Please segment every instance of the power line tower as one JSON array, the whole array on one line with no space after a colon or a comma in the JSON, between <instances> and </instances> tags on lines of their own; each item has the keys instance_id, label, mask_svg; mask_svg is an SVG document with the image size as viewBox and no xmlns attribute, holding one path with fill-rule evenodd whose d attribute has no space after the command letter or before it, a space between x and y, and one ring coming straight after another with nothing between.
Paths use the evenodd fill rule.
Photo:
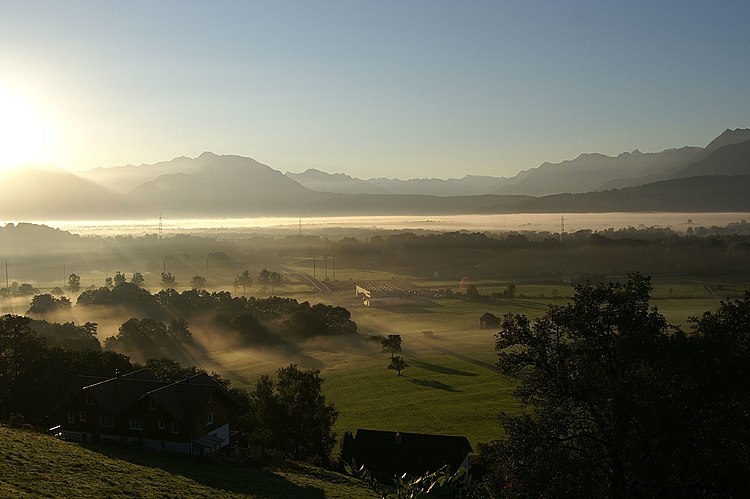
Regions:
<instances>
[{"instance_id":1,"label":"power line tower","mask_svg":"<svg viewBox=\"0 0 750 499\"><path fill-rule=\"evenodd\" d=\"M562 240L565 232L565 224L564 213L561 213L561 217L560 236L560 240Z\"/></svg>"}]
</instances>

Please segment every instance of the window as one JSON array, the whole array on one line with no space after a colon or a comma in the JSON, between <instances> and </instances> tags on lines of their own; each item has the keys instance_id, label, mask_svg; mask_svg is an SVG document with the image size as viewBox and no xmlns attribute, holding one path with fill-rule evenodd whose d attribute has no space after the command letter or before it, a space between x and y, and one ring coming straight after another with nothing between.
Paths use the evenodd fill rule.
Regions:
<instances>
[{"instance_id":1,"label":"window","mask_svg":"<svg viewBox=\"0 0 750 499\"><path fill-rule=\"evenodd\" d=\"M132 430L142 431L144 426L144 423L143 418L129 418L129 429Z\"/></svg>"},{"instance_id":2,"label":"window","mask_svg":"<svg viewBox=\"0 0 750 499\"><path fill-rule=\"evenodd\" d=\"M79 414L79 421L82 422L87 422L87 412L85 411L80 411Z\"/></svg>"},{"instance_id":3,"label":"window","mask_svg":"<svg viewBox=\"0 0 750 499\"><path fill-rule=\"evenodd\" d=\"M171 425L171 433L175 434L179 433L179 426L178 422L172 422Z\"/></svg>"},{"instance_id":4,"label":"window","mask_svg":"<svg viewBox=\"0 0 750 499\"><path fill-rule=\"evenodd\" d=\"M100 417L100 426L104 428L114 428L114 417L110 415L103 415L101 416Z\"/></svg>"},{"instance_id":5,"label":"window","mask_svg":"<svg viewBox=\"0 0 750 499\"><path fill-rule=\"evenodd\" d=\"M151 399L149 399L149 410L153 411L156 410L157 406L155 400Z\"/></svg>"},{"instance_id":6,"label":"window","mask_svg":"<svg viewBox=\"0 0 750 499\"><path fill-rule=\"evenodd\" d=\"M166 423L164 418L158 418L158 429L163 430L166 428Z\"/></svg>"},{"instance_id":7,"label":"window","mask_svg":"<svg viewBox=\"0 0 750 499\"><path fill-rule=\"evenodd\" d=\"M94 400L92 396L87 394L86 397L86 405L93 406L94 404Z\"/></svg>"},{"instance_id":8,"label":"window","mask_svg":"<svg viewBox=\"0 0 750 499\"><path fill-rule=\"evenodd\" d=\"M214 422L214 413L213 411L206 414L206 425L209 426L213 424Z\"/></svg>"},{"instance_id":9,"label":"window","mask_svg":"<svg viewBox=\"0 0 750 499\"><path fill-rule=\"evenodd\" d=\"M69 424L74 424L75 422L75 413L73 412L68 412L67 415L67 420Z\"/></svg>"}]
</instances>

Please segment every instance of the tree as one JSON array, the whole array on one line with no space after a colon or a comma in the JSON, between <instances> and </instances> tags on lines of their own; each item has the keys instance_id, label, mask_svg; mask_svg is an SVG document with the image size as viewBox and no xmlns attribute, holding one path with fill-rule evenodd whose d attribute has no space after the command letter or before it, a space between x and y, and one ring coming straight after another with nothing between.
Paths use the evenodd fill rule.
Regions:
<instances>
[{"instance_id":1,"label":"tree","mask_svg":"<svg viewBox=\"0 0 750 499\"><path fill-rule=\"evenodd\" d=\"M503 292L503 297L512 299L515 297L517 288L516 285L511 283L511 284L507 285L506 289Z\"/></svg>"},{"instance_id":2,"label":"tree","mask_svg":"<svg viewBox=\"0 0 750 499\"><path fill-rule=\"evenodd\" d=\"M44 314L60 310L71 310L71 301L66 297L62 296L57 298L50 294L43 294L41 295L35 295L32 300L30 307L27 312L27 314Z\"/></svg>"},{"instance_id":3,"label":"tree","mask_svg":"<svg viewBox=\"0 0 750 499\"><path fill-rule=\"evenodd\" d=\"M247 293L246 292L246 287L252 284L253 280L250 274L249 270L244 270L243 272L236 276L234 280L234 285L236 289L240 285L243 289L243 294Z\"/></svg>"},{"instance_id":4,"label":"tree","mask_svg":"<svg viewBox=\"0 0 750 499\"><path fill-rule=\"evenodd\" d=\"M33 287L33 285L29 283L22 283L17 287L16 294L20 296L25 296L32 295L38 293L38 289Z\"/></svg>"},{"instance_id":5,"label":"tree","mask_svg":"<svg viewBox=\"0 0 750 499\"><path fill-rule=\"evenodd\" d=\"M480 296L477 286L472 284L467 287L466 294L469 299L478 299Z\"/></svg>"},{"instance_id":6,"label":"tree","mask_svg":"<svg viewBox=\"0 0 750 499\"><path fill-rule=\"evenodd\" d=\"M259 272L258 277L258 281L263 284L269 284L271 281L271 272L266 268L264 268Z\"/></svg>"},{"instance_id":7,"label":"tree","mask_svg":"<svg viewBox=\"0 0 750 499\"><path fill-rule=\"evenodd\" d=\"M135 272L132 276L131 280L130 282L135 285L139 287L142 287L145 281L144 276L139 272Z\"/></svg>"},{"instance_id":8,"label":"tree","mask_svg":"<svg viewBox=\"0 0 750 499\"><path fill-rule=\"evenodd\" d=\"M162 286L165 289L170 289L174 288L176 284L176 279L171 273L167 272L161 274L161 278Z\"/></svg>"},{"instance_id":9,"label":"tree","mask_svg":"<svg viewBox=\"0 0 750 499\"><path fill-rule=\"evenodd\" d=\"M120 284L127 282L127 279L124 273L117 271L114 275L113 280L114 286L118 286Z\"/></svg>"},{"instance_id":10,"label":"tree","mask_svg":"<svg viewBox=\"0 0 750 499\"><path fill-rule=\"evenodd\" d=\"M626 283L576 285L572 304L552 307L533 323L523 315L506 315L496 338L499 371L508 376L524 375L514 394L529 410L521 417L501 416L506 436L489 447L485 463L490 470L480 487L495 497L576 497L735 496L750 488L748 445L750 434L743 423L750 408L750 294L741 302L723 304L719 312L694 320L694 334L688 335L667 325L665 318L649 305L650 279L634 273Z\"/></svg>"},{"instance_id":11,"label":"tree","mask_svg":"<svg viewBox=\"0 0 750 499\"><path fill-rule=\"evenodd\" d=\"M392 357L390 364L388 365L388 369L392 369L397 371L399 377L401 375L401 371L405 370L406 368L411 367L404 360L401 356Z\"/></svg>"},{"instance_id":12,"label":"tree","mask_svg":"<svg viewBox=\"0 0 750 499\"><path fill-rule=\"evenodd\" d=\"M197 275L192 278L190 286L194 289L205 289L206 285L206 279L201 276Z\"/></svg>"},{"instance_id":13,"label":"tree","mask_svg":"<svg viewBox=\"0 0 750 499\"><path fill-rule=\"evenodd\" d=\"M322 381L319 370L301 370L294 364L276 371L276 380L266 375L260 378L250 396L250 409L246 418L249 426L251 442L265 449L278 449L294 459L306 459L316 457L327 463L336 440L333 428L339 413L332 404L327 404L322 392Z\"/></svg>"},{"instance_id":14,"label":"tree","mask_svg":"<svg viewBox=\"0 0 750 499\"><path fill-rule=\"evenodd\" d=\"M73 273L69 275L68 280L68 284L67 288L72 292L77 292L80 288L80 277L74 273Z\"/></svg>"},{"instance_id":15,"label":"tree","mask_svg":"<svg viewBox=\"0 0 750 499\"><path fill-rule=\"evenodd\" d=\"M388 335L387 338L383 338L381 341L381 346L382 348L381 353L390 353L392 361L394 358L395 354L402 354L401 346L402 340L400 335Z\"/></svg>"}]
</instances>

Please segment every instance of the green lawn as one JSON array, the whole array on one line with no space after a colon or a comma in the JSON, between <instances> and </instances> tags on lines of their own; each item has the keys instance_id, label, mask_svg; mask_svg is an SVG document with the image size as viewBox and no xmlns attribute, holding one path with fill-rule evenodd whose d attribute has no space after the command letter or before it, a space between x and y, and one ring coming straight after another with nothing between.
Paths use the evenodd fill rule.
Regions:
<instances>
[{"instance_id":1,"label":"green lawn","mask_svg":"<svg viewBox=\"0 0 750 499\"><path fill-rule=\"evenodd\" d=\"M311 466L295 465L284 468L249 468L196 460L192 458L143 451L124 447L92 444L82 445L61 441L43 434L0 427L0 497L63 497L67 498L140 497L180 498L185 497L208 498L231 497L278 498L338 498L375 497L350 477Z\"/></svg>"}]
</instances>

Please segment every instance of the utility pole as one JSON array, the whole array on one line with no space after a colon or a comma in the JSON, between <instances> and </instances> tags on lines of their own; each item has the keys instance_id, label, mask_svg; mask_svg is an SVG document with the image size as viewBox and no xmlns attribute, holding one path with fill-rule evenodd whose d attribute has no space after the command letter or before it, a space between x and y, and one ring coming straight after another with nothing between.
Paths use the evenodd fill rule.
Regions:
<instances>
[{"instance_id":1,"label":"utility pole","mask_svg":"<svg viewBox=\"0 0 750 499\"><path fill-rule=\"evenodd\" d=\"M335 265L336 261L335 257L335 253L334 252L332 259L333 257L333 280L336 281L336 267Z\"/></svg>"},{"instance_id":2,"label":"utility pole","mask_svg":"<svg viewBox=\"0 0 750 499\"><path fill-rule=\"evenodd\" d=\"M313 257L313 267L314 277L316 277L316 259L317 258Z\"/></svg>"},{"instance_id":3,"label":"utility pole","mask_svg":"<svg viewBox=\"0 0 750 499\"><path fill-rule=\"evenodd\" d=\"M159 217L158 238L160 241L163 237L163 221L161 212L159 212Z\"/></svg>"},{"instance_id":4,"label":"utility pole","mask_svg":"<svg viewBox=\"0 0 750 499\"><path fill-rule=\"evenodd\" d=\"M327 255L328 254L324 255L324 279L326 279L326 281L328 277L327 274Z\"/></svg>"},{"instance_id":5,"label":"utility pole","mask_svg":"<svg viewBox=\"0 0 750 499\"><path fill-rule=\"evenodd\" d=\"M66 266L64 263L63 268L63 278L64 276L63 284L63 288L65 288L67 279Z\"/></svg>"},{"instance_id":6,"label":"utility pole","mask_svg":"<svg viewBox=\"0 0 750 499\"><path fill-rule=\"evenodd\" d=\"M8 291L9 294L10 292L9 282L8 271L8 264L6 259L5 266L5 274L6 288Z\"/></svg>"}]
</instances>

